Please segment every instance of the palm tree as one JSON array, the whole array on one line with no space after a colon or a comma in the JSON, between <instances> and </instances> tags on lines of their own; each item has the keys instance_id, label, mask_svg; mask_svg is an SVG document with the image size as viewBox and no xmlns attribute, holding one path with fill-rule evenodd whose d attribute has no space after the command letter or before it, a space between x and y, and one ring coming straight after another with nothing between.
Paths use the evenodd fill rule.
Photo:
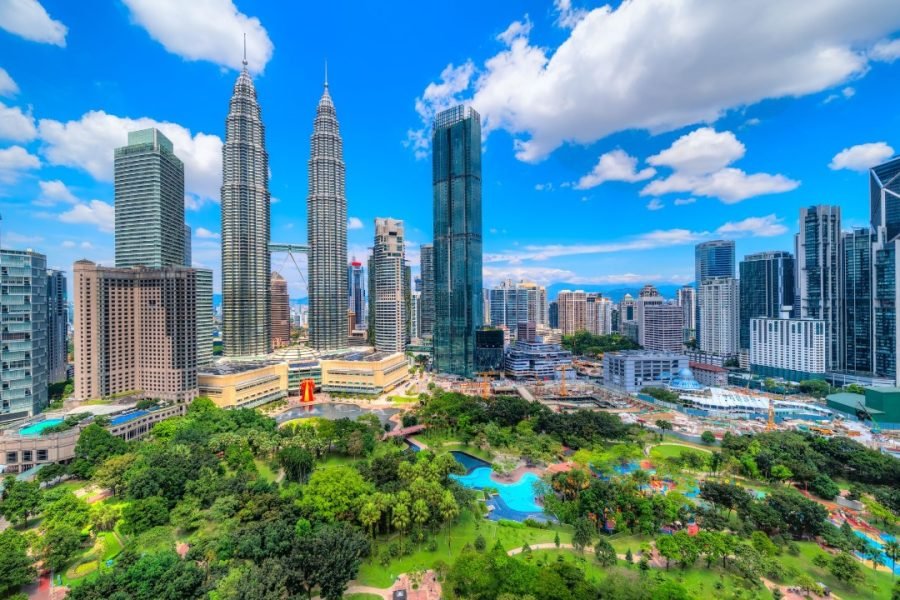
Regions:
<instances>
[{"instance_id":1,"label":"palm tree","mask_svg":"<svg viewBox=\"0 0 900 600\"><path fill-rule=\"evenodd\" d=\"M361 508L359 518L361 523L368 528L373 541L374 539L374 527L381 517L381 511L374 501L369 501Z\"/></svg>"},{"instance_id":2,"label":"palm tree","mask_svg":"<svg viewBox=\"0 0 900 600\"><path fill-rule=\"evenodd\" d=\"M459 507L452 493L448 490L446 490L442 498L439 508L441 515L447 523L448 535L448 550L451 546L451 522L459 515Z\"/></svg>"},{"instance_id":3,"label":"palm tree","mask_svg":"<svg viewBox=\"0 0 900 600\"><path fill-rule=\"evenodd\" d=\"M428 506L424 499L420 498L415 500L412 506L412 516L413 520L419 528L422 528L429 518L430 514Z\"/></svg>"},{"instance_id":4,"label":"palm tree","mask_svg":"<svg viewBox=\"0 0 900 600\"><path fill-rule=\"evenodd\" d=\"M403 534L410 523L410 514L408 505L403 502L399 502L394 505L392 513L392 525L400 532L400 546L403 547Z\"/></svg>"},{"instance_id":5,"label":"palm tree","mask_svg":"<svg viewBox=\"0 0 900 600\"><path fill-rule=\"evenodd\" d=\"M900 558L900 543L895 540L885 542L884 551L887 557L891 559L892 580L895 576L895 572L894 574L897 559Z\"/></svg>"}]
</instances>

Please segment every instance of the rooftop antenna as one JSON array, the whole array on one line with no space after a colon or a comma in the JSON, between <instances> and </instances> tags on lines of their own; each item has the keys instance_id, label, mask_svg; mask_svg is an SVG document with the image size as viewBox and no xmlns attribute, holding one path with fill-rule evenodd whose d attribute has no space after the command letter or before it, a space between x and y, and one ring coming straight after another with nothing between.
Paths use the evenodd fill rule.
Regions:
<instances>
[{"instance_id":1,"label":"rooftop antenna","mask_svg":"<svg viewBox=\"0 0 900 600\"><path fill-rule=\"evenodd\" d=\"M325 74L324 87L328 89L328 76L327 59L325 59Z\"/></svg>"},{"instance_id":2,"label":"rooftop antenna","mask_svg":"<svg viewBox=\"0 0 900 600\"><path fill-rule=\"evenodd\" d=\"M243 36L243 60L242 62L244 67L246 68L248 63L247 64L246 45L246 33L244 33Z\"/></svg>"}]
</instances>

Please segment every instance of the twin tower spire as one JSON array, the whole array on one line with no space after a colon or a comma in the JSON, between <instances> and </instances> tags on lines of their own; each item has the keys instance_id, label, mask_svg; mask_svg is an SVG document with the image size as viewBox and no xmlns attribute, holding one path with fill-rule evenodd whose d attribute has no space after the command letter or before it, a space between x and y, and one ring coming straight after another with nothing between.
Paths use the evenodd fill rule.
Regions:
<instances>
[{"instance_id":1,"label":"twin tower spire","mask_svg":"<svg viewBox=\"0 0 900 600\"><path fill-rule=\"evenodd\" d=\"M227 357L260 356L271 352L270 229L270 202L268 156L265 143L265 130L255 88L247 67L245 34L241 72L235 83L226 123L225 142L223 146L223 182L221 190L223 350ZM309 260L308 272L310 345L316 350L332 350L346 347L348 338L346 249L347 211L345 191L345 168L336 112L329 93L326 62L324 90L316 110L309 163L309 189L307 201Z\"/></svg>"}]
</instances>

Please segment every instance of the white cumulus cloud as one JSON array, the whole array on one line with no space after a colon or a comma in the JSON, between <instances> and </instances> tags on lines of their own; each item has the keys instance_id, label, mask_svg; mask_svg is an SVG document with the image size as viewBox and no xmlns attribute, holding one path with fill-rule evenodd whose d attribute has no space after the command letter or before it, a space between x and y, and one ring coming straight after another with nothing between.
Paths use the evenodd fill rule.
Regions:
<instances>
[{"instance_id":1,"label":"white cumulus cloud","mask_svg":"<svg viewBox=\"0 0 900 600\"><path fill-rule=\"evenodd\" d=\"M201 239L220 239L220 234L212 231L203 227L198 227L194 232L194 237Z\"/></svg>"},{"instance_id":2,"label":"white cumulus cloud","mask_svg":"<svg viewBox=\"0 0 900 600\"><path fill-rule=\"evenodd\" d=\"M746 147L730 131L718 132L709 127L702 127L678 138L670 147L655 155L648 157L647 162L652 165L669 167L681 173L690 175L705 174L721 169L744 156Z\"/></svg>"},{"instance_id":3,"label":"white cumulus cloud","mask_svg":"<svg viewBox=\"0 0 900 600\"><path fill-rule=\"evenodd\" d=\"M2 0L0 4L0 28L27 40L65 47L66 41L67 27L59 21L52 19L42 5L36 0Z\"/></svg>"},{"instance_id":4,"label":"white cumulus cloud","mask_svg":"<svg viewBox=\"0 0 900 600\"><path fill-rule=\"evenodd\" d=\"M847 169L857 171L864 171L885 161L893 156L895 150L884 141L854 145L844 149L835 155L829 164L829 168L833 170Z\"/></svg>"},{"instance_id":5,"label":"white cumulus cloud","mask_svg":"<svg viewBox=\"0 0 900 600\"><path fill-rule=\"evenodd\" d=\"M34 119L31 114L24 113L20 107L9 107L0 102L0 139L22 142L26 142L35 138L37 134Z\"/></svg>"},{"instance_id":6,"label":"white cumulus cloud","mask_svg":"<svg viewBox=\"0 0 900 600\"><path fill-rule=\"evenodd\" d=\"M7 96L7 97L16 95L19 91L19 87L5 69L0 68L0 96Z\"/></svg>"},{"instance_id":7,"label":"white cumulus cloud","mask_svg":"<svg viewBox=\"0 0 900 600\"><path fill-rule=\"evenodd\" d=\"M578 189L589 189L597 186L607 181L617 181L634 182L649 179L657 173L651 166L637 171L637 158L631 156L623 150L617 149L601 155L591 172L581 177L574 187Z\"/></svg>"},{"instance_id":8,"label":"white cumulus cloud","mask_svg":"<svg viewBox=\"0 0 900 600\"><path fill-rule=\"evenodd\" d=\"M688 198L683 198L675 199L673 203L676 206L681 206L693 204L696 202L696 198L690 197Z\"/></svg>"},{"instance_id":9,"label":"white cumulus cloud","mask_svg":"<svg viewBox=\"0 0 900 600\"><path fill-rule=\"evenodd\" d=\"M204 198L218 201L222 175L221 151L223 142L218 136L199 132L195 134L178 124L159 121L145 117L135 119L107 114L103 111L92 111L85 114L79 119L66 122L44 119L39 120L39 133L44 145L42 150L49 163L82 169L98 180L108 182L113 180L114 148L126 145L128 131L157 127L173 142L175 154L184 162L186 193L199 197L194 200L201 204Z\"/></svg>"},{"instance_id":10,"label":"white cumulus cloud","mask_svg":"<svg viewBox=\"0 0 900 600\"><path fill-rule=\"evenodd\" d=\"M869 55L872 59L885 62L892 62L899 58L900 58L900 38L896 39L890 40L884 40L875 45L870 52Z\"/></svg>"},{"instance_id":11,"label":"white cumulus cloud","mask_svg":"<svg viewBox=\"0 0 900 600\"><path fill-rule=\"evenodd\" d=\"M347 225L347 230L354 230L363 229L364 225L360 218L352 216L348 218Z\"/></svg>"},{"instance_id":12,"label":"white cumulus cloud","mask_svg":"<svg viewBox=\"0 0 900 600\"><path fill-rule=\"evenodd\" d=\"M854 0L819 0L811 10L809 3L774 0L735 0L727 3L702 0L642 0L598 7L574 21L566 39L555 48L533 44L527 27L517 26L518 35L503 35L503 50L486 60L465 90L444 94L422 94L417 104L443 105L452 95L452 101L469 100L483 118L485 134L500 128L513 135L518 159L537 162L565 142L590 143L620 130L641 129L657 132L713 121L730 109L748 106L769 98L796 97L828 90L865 74L872 59L867 52L900 26L900 3L895 0L871 0L863 11ZM571 2L558 2L559 9L571 10Z\"/></svg>"},{"instance_id":13,"label":"white cumulus cloud","mask_svg":"<svg viewBox=\"0 0 900 600\"><path fill-rule=\"evenodd\" d=\"M9 183L15 182L23 172L40 168L41 164L38 157L30 153L24 148L20 146L13 146L0 149L0 182Z\"/></svg>"},{"instance_id":14,"label":"white cumulus cloud","mask_svg":"<svg viewBox=\"0 0 900 600\"><path fill-rule=\"evenodd\" d=\"M751 217L735 222L728 222L717 228L716 232L719 236L730 237L739 237L747 235L758 237L773 237L787 233L788 229L775 214L771 214L763 217Z\"/></svg>"},{"instance_id":15,"label":"white cumulus cloud","mask_svg":"<svg viewBox=\"0 0 900 600\"><path fill-rule=\"evenodd\" d=\"M114 232L115 226L115 210L113 206L101 200L94 199L84 203L78 203L70 209L60 214L58 218L61 222L73 224L87 224L96 226L100 231L108 233Z\"/></svg>"},{"instance_id":16,"label":"white cumulus cloud","mask_svg":"<svg viewBox=\"0 0 900 600\"><path fill-rule=\"evenodd\" d=\"M40 195L34 202L35 205L42 206L52 206L60 202L71 204L77 204L78 200L65 183L60 180L50 180L48 181L39 181Z\"/></svg>"},{"instance_id":17,"label":"white cumulus cloud","mask_svg":"<svg viewBox=\"0 0 900 600\"><path fill-rule=\"evenodd\" d=\"M704 127L679 137L668 149L646 159L650 164L672 168L675 172L666 177L652 181L640 191L641 195L659 196L670 193L685 192L697 195L718 198L726 204L731 204L756 196L790 191L798 187L799 183L780 174L773 175L765 173L747 174L742 169L727 166L745 155L745 146L730 132L718 132L711 128Z\"/></svg>"},{"instance_id":18,"label":"white cumulus cloud","mask_svg":"<svg viewBox=\"0 0 900 600\"><path fill-rule=\"evenodd\" d=\"M652 198L646 206L647 210L656 211L664 208L664 205L660 199L656 198Z\"/></svg>"},{"instance_id":19,"label":"white cumulus cloud","mask_svg":"<svg viewBox=\"0 0 900 600\"><path fill-rule=\"evenodd\" d=\"M239 11L232 0L123 0L131 12L132 19L170 52L190 61L204 60L229 68L240 69L242 65L243 35L247 35L247 55L248 69L254 73L262 72L273 54L274 46L259 18L245 15Z\"/></svg>"}]
</instances>

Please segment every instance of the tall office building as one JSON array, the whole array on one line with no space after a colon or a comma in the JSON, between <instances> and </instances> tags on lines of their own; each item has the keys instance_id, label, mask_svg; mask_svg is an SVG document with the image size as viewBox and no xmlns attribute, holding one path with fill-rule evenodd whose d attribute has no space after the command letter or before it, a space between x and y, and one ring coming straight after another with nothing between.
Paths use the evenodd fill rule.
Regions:
<instances>
[{"instance_id":1,"label":"tall office building","mask_svg":"<svg viewBox=\"0 0 900 600\"><path fill-rule=\"evenodd\" d=\"M900 281L897 277L900 258L900 184L900 156L870 169L871 224L874 230L872 254L873 334L873 369L876 376L892 378L900 385L900 362L896 359L900 348L900 325L897 318L897 310L900 299Z\"/></svg>"},{"instance_id":2,"label":"tall office building","mask_svg":"<svg viewBox=\"0 0 900 600\"><path fill-rule=\"evenodd\" d=\"M698 291L703 280L710 277L735 277L735 243L731 240L714 240L695 245L695 285ZM700 342L702 324L700 320L700 299L698 294L698 299L696 312L697 318L695 337Z\"/></svg>"},{"instance_id":3,"label":"tall office building","mask_svg":"<svg viewBox=\"0 0 900 600\"><path fill-rule=\"evenodd\" d=\"M840 246L841 238L841 223L840 206L819 205L800 209L800 232L797 237L796 269L800 308L799 317L806 319L820 319L825 321L826 367L831 370L841 368L843 364L842 325L842 266Z\"/></svg>"},{"instance_id":4,"label":"tall office building","mask_svg":"<svg viewBox=\"0 0 900 600\"><path fill-rule=\"evenodd\" d=\"M595 335L607 335L612 333L612 302L598 293L588 293L585 299L585 327L588 332Z\"/></svg>"},{"instance_id":5,"label":"tall office building","mask_svg":"<svg viewBox=\"0 0 900 600\"><path fill-rule=\"evenodd\" d=\"M880 237L885 241L891 241L900 236L900 157L895 157L870 169L870 210L871 226L874 231L884 230Z\"/></svg>"},{"instance_id":6,"label":"tall office building","mask_svg":"<svg viewBox=\"0 0 900 600\"><path fill-rule=\"evenodd\" d=\"M779 318L786 307L793 307L795 290L795 262L792 253L781 251L772 251L747 255L739 265L740 277L740 349L750 349L750 319L759 317Z\"/></svg>"},{"instance_id":7,"label":"tall office building","mask_svg":"<svg viewBox=\"0 0 900 600\"><path fill-rule=\"evenodd\" d=\"M435 301L434 256L434 248L433 244L422 244L420 247L420 272L422 283L422 316L420 324L420 329L422 337L431 337L433 334L435 318Z\"/></svg>"},{"instance_id":8,"label":"tall office building","mask_svg":"<svg viewBox=\"0 0 900 600\"><path fill-rule=\"evenodd\" d=\"M181 266L148 269L143 267L117 268L103 267L82 259L74 264L74 317L75 397L82 401L127 393L137 394L151 398L174 401L189 401L197 396L197 307L196 270Z\"/></svg>"},{"instance_id":9,"label":"tall office building","mask_svg":"<svg viewBox=\"0 0 900 600\"><path fill-rule=\"evenodd\" d=\"M214 339L213 284L213 273L211 269L194 268L196 297L195 310L196 317L197 355L197 367L207 366L213 363L214 357L213 353Z\"/></svg>"},{"instance_id":10,"label":"tall office building","mask_svg":"<svg viewBox=\"0 0 900 600\"><path fill-rule=\"evenodd\" d=\"M677 304L682 307L683 315L683 323L684 327L683 338L685 342L695 339L696 333L697 308L696 299L696 292L695 288L689 285L685 285L677 290Z\"/></svg>"},{"instance_id":11,"label":"tall office building","mask_svg":"<svg viewBox=\"0 0 900 600\"><path fill-rule=\"evenodd\" d=\"M407 307L405 295L405 272L404 227L402 221L389 218L375 218L375 234L371 267L374 272L374 288L370 291L374 297L375 321L374 345L378 350L392 352L401 352L405 350L407 331Z\"/></svg>"},{"instance_id":12,"label":"tall office building","mask_svg":"<svg viewBox=\"0 0 900 600\"><path fill-rule=\"evenodd\" d=\"M128 145L115 149L114 168L115 196L115 242L116 266L123 267L137 266L156 267L185 264L184 183L184 169L181 160L175 155L171 141L155 128L128 132Z\"/></svg>"},{"instance_id":13,"label":"tall office building","mask_svg":"<svg viewBox=\"0 0 900 600\"><path fill-rule=\"evenodd\" d=\"M48 383L52 384L67 381L67 337L68 317L67 284L65 272L51 269L47 271L47 289L46 293L48 309L47 314L48 370Z\"/></svg>"},{"instance_id":14,"label":"tall office building","mask_svg":"<svg viewBox=\"0 0 900 600\"><path fill-rule=\"evenodd\" d=\"M408 344L411 342L413 321L412 310L412 272L411 268L405 261L405 253L404 253L403 276L403 298L405 309L405 326L404 335L405 343Z\"/></svg>"},{"instance_id":15,"label":"tall office building","mask_svg":"<svg viewBox=\"0 0 900 600\"><path fill-rule=\"evenodd\" d=\"M486 305L489 316L489 324L495 327L504 326L511 332L515 332L519 323L530 322L546 325L547 321L547 312L546 289L534 283L523 281L514 284L511 280L506 280L489 290L489 301Z\"/></svg>"},{"instance_id":16,"label":"tall office building","mask_svg":"<svg viewBox=\"0 0 900 600\"><path fill-rule=\"evenodd\" d=\"M0 249L0 308L0 340L2 344L0 357L0 422L32 416L39 413L46 408L48 401L48 311L46 257L36 252Z\"/></svg>"},{"instance_id":17,"label":"tall office building","mask_svg":"<svg viewBox=\"0 0 900 600\"><path fill-rule=\"evenodd\" d=\"M700 285L698 299L700 306L700 326L704 334L700 339L700 349L707 353L724 356L732 355L739 350L739 330L740 291L738 281L732 277L707 277Z\"/></svg>"},{"instance_id":18,"label":"tall office building","mask_svg":"<svg viewBox=\"0 0 900 600\"><path fill-rule=\"evenodd\" d=\"M645 316L648 307L662 305L665 301L656 288L649 284L643 287L640 291L638 297L635 301L635 320L638 330L638 337L637 342L643 347L646 342L646 337Z\"/></svg>"},{"instance_id":19,"label":"tall office building","mask_svg":"<svg viewBox=\"0 0 900 600\"><path fill-rule=\"evenodd\" d=\"M559 329L559 305L557 300L555 300L548 303L548 324L550 328L555 329Z\"/></svg>"},{"instance_id":20,"label":"tall office building","mask_svg":"<svg viewBox=\"0 0 900 600\"><path fill-rule=\"evenodd\" d=\"M279 273L273 272L271 276L271 330L273 348L283 347L290 344L290 309L289 296L287 282Z\"/></svg>"},{"instance_id":21,"label":"tall office building","mask_svg":"<svg viewBox=\"0 0 900 600\"><path fill-rule=\"evenodd\" d=\"M561 331L562 335L571 335L579 331L586 329L586 321L585 316L587 294L582 290L561 290L557 295L558 327Z\"/></svg>"},{"instance_id":22,"label":"tall office building","mask_svg":"<svg viewBox=\"0 0 900 600\"><path fill-rule=\"evenodd\" d=\"M345 192L345 167L338 121L326 78L322 96L317 107L311 143L311 153L309 163L309 193L307 201L307 218L309 251L308 274L309 304L309 343L315 350L332 350L346 347L348 339L347 302L347 202Z\"/></svg>"},{"instance_id":23,"label":"tall office building","mask_svg":"<svg viewBox=\"0 0 900 600\"><path fill-rule=\"evenodd\" d=\"M843 306L842 317L843 329L842 342L844 346L844 368L850 371L873 372L873 302L872 255L874 236L869 228L859 228L842 234L841 248L843 264L843 279L842 284Z\"/></svg>"},{"instance_id":24,"label":"tall office building","mask_svg":"<svg viewBox=\"0 0 900 600\"><path fill-rule=\"evenodd\" d=\"M475 333L484 322L482 290L482 227L481 136L480 117L476 111L464 106L457 106L436 115L432 135L433 165L435 302L434 363L436 371L471 377L474 373Z\"/></svg>"},{"instance_id":25,"label":"tall office building","mask_svg":"<svg viewBox=\"0 0 900 600\"><path fill-rule=\"evenodd\" d=\"M642 345L644 349L671 352L679 352L683 350L684 327L684 312L682 307L673 303L647 305L644 309L643 318L641 329Z\"/></svg>"},{"instance_id":26,"label":"tall office building","mask_svg":"<svg viewBox=\"0 0 900 600\"><path fill-rule=\"evenodd\" d=\"M412 291L410 295L411 300L410 321L410 329L409 333L410 341L421 339L421 331L420 327L421 317L421 291Z\"/></svg>"},{"instance_id":27,"label":"tall office building","mask_svg":"<svg viewBox=\"0 0 900 600\"><path fill-rule=\"evenodd\" d=\"M267 354L271 349L270 314L270 205L268 157L265 145L265 132L255 88L244 61L244 67L235 84L226 123L225 142L223 148L223 184L221 194L222 236L222 285L223 349L226 356L237 357Z\"/></svg>"},{"instance_id":28,"label":"tall office building","mask_svg":"<svg viewBox=\"0 0 900 600\"><path fill-rule=\"evenodd\" d=\"M192 231L190 225L184 224L184 245L183 262L184 266L192 267Z\"/></svg>"},{"instance_id":29,"label":"tall office building","mask_svg":"<svg viewBox=\"0 0 900 600\"><path fill-rule=\"evenodd\" d=\"M367 324L367 318L366 279L365 270L360 262L354 257L347 268L348 284L348 308L353 314L353 322L354 328L365 329Z\"/></svg>"}]
</instances>

